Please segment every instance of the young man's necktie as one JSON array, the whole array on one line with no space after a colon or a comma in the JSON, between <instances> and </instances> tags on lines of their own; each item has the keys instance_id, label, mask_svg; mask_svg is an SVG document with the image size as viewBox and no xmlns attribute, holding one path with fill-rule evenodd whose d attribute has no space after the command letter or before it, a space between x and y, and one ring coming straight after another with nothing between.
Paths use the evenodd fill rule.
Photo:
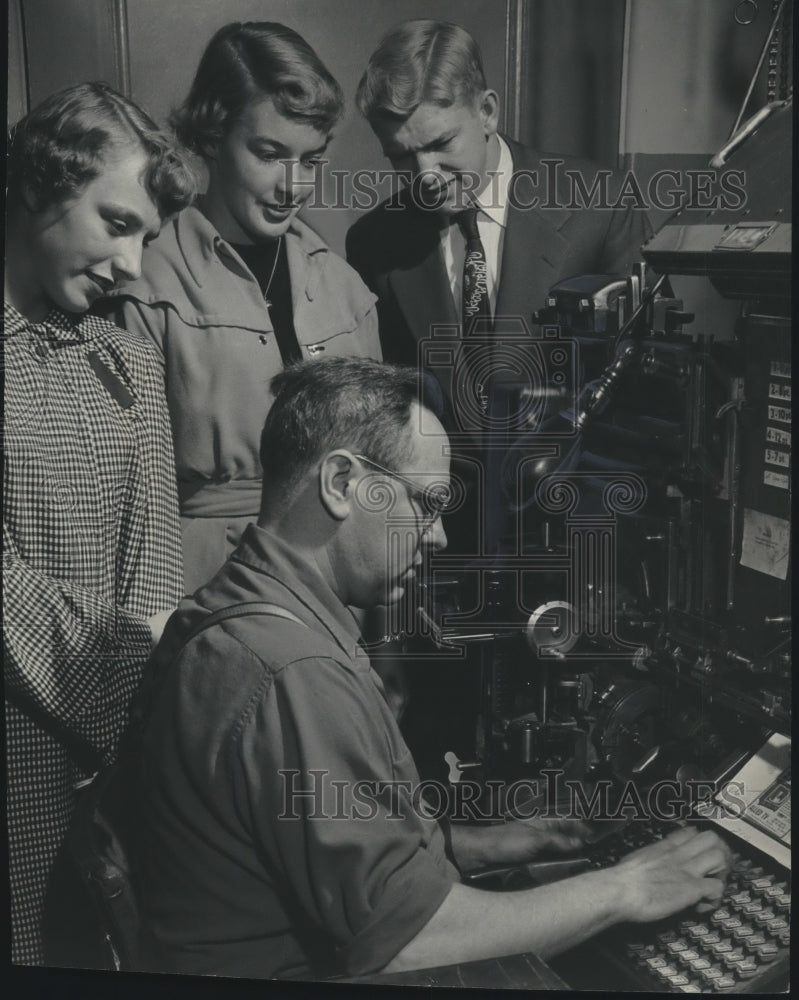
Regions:
<instances>
[{"instance_id":1,"label":"young man's necktie","mask_svg":"<svg viewBox=\"0 0 799 1000\"><path fill-rule=\"evenodd\" d=\"M457 215L457 221L466 240L462 289L462 320L463 336L468 337L474 332L487 332L491 319L491 311L488 286L487 262L484 248L480 239L477 222L477 208L470 208ZM483 321L476 325L477 320Z\"/></svg>"}]
</instances>

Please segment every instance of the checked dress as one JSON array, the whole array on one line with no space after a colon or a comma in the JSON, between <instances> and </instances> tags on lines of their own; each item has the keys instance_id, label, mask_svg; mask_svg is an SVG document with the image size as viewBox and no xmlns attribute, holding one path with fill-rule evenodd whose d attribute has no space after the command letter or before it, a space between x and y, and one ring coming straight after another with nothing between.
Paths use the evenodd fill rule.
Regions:
<instances>
[{"instance_id":1,"label":"checked dress","mask_svg":"<svg viewBox=\"0 0 799 1000\"><path fill-rule=\"evenodd\" d=\"M161 370L151 344L96 317L70 317L56 309L35 325L6 303L4 345L5 362L3 620L7 748L7 795L13 963L41 964L43 960L40 924L48 875L71 818L78 783L90 776L100 763L112 757L151 644L147 618L180 600L182 575L173 452Z\"/></svg>"}]
</instances>

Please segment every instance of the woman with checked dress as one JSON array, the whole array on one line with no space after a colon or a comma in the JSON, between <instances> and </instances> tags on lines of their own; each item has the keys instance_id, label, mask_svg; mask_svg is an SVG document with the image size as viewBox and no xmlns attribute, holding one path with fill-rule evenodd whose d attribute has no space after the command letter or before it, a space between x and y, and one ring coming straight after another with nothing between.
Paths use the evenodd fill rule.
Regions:
<instances>
[{"instance_id":1,"label":"woman with checked dress","mask_svg":"<svg viewBox=\"0 0 799 1000\"><path fill-rule=\"evenodd\" d=\"M4 320L5 390L4 475L4 665L7 747L7 791L13 963L44 964L42 922L47 886L81 786L113 753L144 663L182 592L180 538L172 445L161 370L151 342L86 313L94 300L119 282L139 276L143 243L156 237L164 220L190 203L195 183L186 162L139 107L102 84L80 84L50 97L12 128L9 145Z\"/></svg>"}]
</instances>

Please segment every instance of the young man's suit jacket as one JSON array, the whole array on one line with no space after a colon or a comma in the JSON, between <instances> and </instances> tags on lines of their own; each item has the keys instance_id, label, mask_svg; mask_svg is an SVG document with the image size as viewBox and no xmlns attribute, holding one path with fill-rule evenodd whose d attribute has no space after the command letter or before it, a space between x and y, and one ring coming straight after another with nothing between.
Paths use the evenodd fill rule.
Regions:
<instances>
[{"instance_id":1,"label":"young man's suit jacket","mask_svg":"<svg viewBox=\"0 0 799 1000\"><path fill-rule=\"evenodd\" d=\"M581 274L628 273L631 261L640 259L639 247L652 233L645 211L628 206L635 199L627 198L624 207L568 207L581 204L575 182L569 180L569 172L581 178L586 191L590 192L601 168L589 161L538 153L506 138L513 159L515 199L509 199L495 312L494 346L499 344L518 316L530 327L532 313L544 306L549 289L561 280ZM435 213L414 208L406 188L399 195L380 204L352 226L347 237L347 259L378 298L378 318L383 357L388 361L425 367L435 375L443 391L445 407L442 419L453 444L455 466L472 501L481 491L474 478L484 463L474 459L482 454L481 416L469 401L479 395L464 388L462 367L457 374L446 362L431 367L428 358L456 356L457 351L441 350L420 353L420 342L429 340L434 324L451 327L440 346L447 349L458 335L458 318L440 248L440 219ZM488 538L499 518L490 512L479 516L468 502L447 523L450 552L480 550L478 522L482 521ZM624 178L605 170L609 204L616 200ZM498 479L500 458L493 448L485 481ZM538 207L526 207L538 196Z\"/></svg>"},{"instance_id":2,"label":"young man's suit jacket","mask_svg":"<svg viewBox=\"0 0 799 1000\"><path fill-rule=\"evenodd\" d=\"M568 179L568 172L579 174L589 192L600 168L590 161L538 153L506 138L514 164L516 204L509 203L495 317L521 317L529 324L533 312L544 305L548 290L560 280L580 274L627 273L631 260L640 259L639 248L652 232L643 209L566 207L580 201ZM384 359L415 365L419 341L430 337L431 324L457 324L458 320L440 249L440 221L435 213L412 208L407 188L395 198L382 203L351 226L347 238L347 258L378 298L378 313ZM610 204L616 199L622 179L615 171L608 183ZM538 207L524 208L536 195L540 199ZM547 179L557 172L557 191Z\"/></svg>"}]
</instances>

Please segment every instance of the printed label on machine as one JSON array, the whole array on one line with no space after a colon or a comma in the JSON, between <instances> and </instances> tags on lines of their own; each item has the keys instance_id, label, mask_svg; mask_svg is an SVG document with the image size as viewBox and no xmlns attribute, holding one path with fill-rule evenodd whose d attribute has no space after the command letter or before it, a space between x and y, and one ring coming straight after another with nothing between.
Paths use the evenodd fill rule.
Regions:
<instances>
[{"instance_id":1,"label":"printed label on machine","mask_svg":"<svg viewBox=\"0 0 799 1000\"><path fill-rule=\"evenodd\" d=\"M791 399L791 385L789 384L778 382L769 382L769 398L790 401Z\"/></svg>"},{"instance_id":2,"label":"printed label on machine","mask_svg":"<svg viewBox=\"0 0 799 1000\"><path fill-rule=\"evenodd\" d=\"M791 773L789 767L753 802L749 804L746 815L749 821L759 825L774 837L790 844L791 820Z\"/></svg>"},{"instance_id":3,"label":"printed label on machine","mask_svg":"<svg viewBox=\"0 0 799 1000\"><path fill-rule=\"evenodd\" d=\"M768 420L784 423L791 423L792 418L790 407L785 407L772 405L768 405Z\"/></svg>"},{"instance_id":4,"label":"printed label on machine","mask_svg":"<svg viewBox=\"0 0 799 1000\"><path fill-rule=\"evenodd\" d=\"M715 803L698 808L700 814L705 813L711 821L755 847L763 851L790 870L791 787L790 771L791 739L781 734L773 734L763 746L715 796ZM723 810L724 815L718 816L719 804ZM735 808L729 807L729 802L735 802Z\"/></svg>"},{"instance_id":5,"label":"printed label on machine","mask_svg":"<svg viewBox=\"0 0 799 1000\"><path fill-rule=\"evenodd\" d=\"M791 445L791 432L777 427L768 426L766 429L766 440L771 443L789 446Z\"/></svg>"},{"instance_id":6,"label":"printed label on machine","mask_svg":"<svg viewBox=\"0 0 799 1000\"><path fill-rule=\"evenodd\" d=\"M786 491L790 489L790 479L788 475L782 473L778 473L770 470L764 470L763 481L764 485L775 487Z\"/></svg>"},{"instance_id":7,"label":"printed label on machine","mask_svg":"<svg viewBox=\"0 0 799 1000\"><path fill-rule=\"evenodd\" d=\"M745 508L742 547L740 565L782 580L787 578L788 561L790 546L790 521L747 508Z\"/></svg>"},{"instance_id":8,"label":"printed label on machine","mask_svg":"<svg viewBox=\"0 0 799 1000\"><path fill-rule=\"evenodd\" d=\"M766 448L764 456L765 462L769 464L780 466L787 468L790 466L790 454L787 452L772 448Z\"/></svg>"}]
</instances>

